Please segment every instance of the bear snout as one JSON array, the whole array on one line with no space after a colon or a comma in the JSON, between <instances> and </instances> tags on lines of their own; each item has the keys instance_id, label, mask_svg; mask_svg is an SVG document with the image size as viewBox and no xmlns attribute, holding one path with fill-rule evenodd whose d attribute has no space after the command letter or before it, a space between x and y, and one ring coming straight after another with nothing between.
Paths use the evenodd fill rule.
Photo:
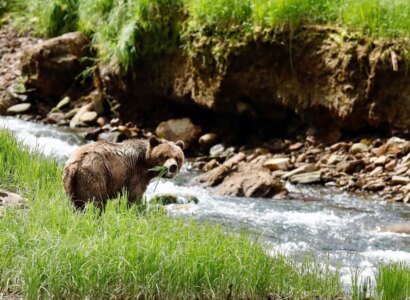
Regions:
<instances>
[{"instance_id":1,"label":"bear snout","mask_svg":"<svg viewBox=\"0 0 410 300\"><path fill-rule=\"evenodd\" d=\"M178 171L178 166L175 160L176 159L170 159L166 161L164 165L167 169L167 172L166 177L169 178L173 178L176 174Z\"/></svg>"}]
</instances>

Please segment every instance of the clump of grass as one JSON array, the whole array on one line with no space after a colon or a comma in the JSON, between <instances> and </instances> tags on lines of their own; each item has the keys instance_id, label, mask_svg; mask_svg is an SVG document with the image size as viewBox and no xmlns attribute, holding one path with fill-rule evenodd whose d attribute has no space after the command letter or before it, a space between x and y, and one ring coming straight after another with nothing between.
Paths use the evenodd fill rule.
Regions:
<instances>
[{"instance_id":1,"label":"clump of grass","mask_svg":"<svg viewBox=\"0 0 410 300\"><path fill-rule=\"evenodd\" d=\"M385 265L379 265L375 276L376 280L375 293L376 291L376 299L388 300L389 299L405 300L410 298L410 266L404 262L402 263L392 263Z\"/></svg>"},{"instance_id":2,"label":"clump of grass","mask_svg":"<svg viewBox=\"0 0 410 300\"><path fill-rule=\"evenodd\" d=\"M3 130L0 134L0 181L3 187L19 192L29 200L29 210L9 210L0 221L0 292L16 294L28 299L39 298L58 298L62 299L83 298L142 298L146 299L227 298L228 294L233 298L265 298L270 293L281 297L304 298L314 299L317 295L329 299L343 294L337 273L325 270L309 259L299 264L282 256L269 257L259 242L246 233L230 234L217 225L198 224L194 221L172 218L160 210L139 211L137 205L127 210L126 205L114 206L111 202L101 215L89 206L84 213L75 212L64 194L60 183L62 170L58 163L20 145L11 134Z\"/></svg>"}]
</instances>

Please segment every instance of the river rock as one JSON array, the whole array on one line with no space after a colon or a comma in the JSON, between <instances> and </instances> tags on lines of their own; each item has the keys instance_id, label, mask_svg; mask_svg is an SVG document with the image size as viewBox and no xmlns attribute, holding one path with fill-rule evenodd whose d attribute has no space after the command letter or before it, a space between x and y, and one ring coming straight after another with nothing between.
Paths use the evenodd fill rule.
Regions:
<instances>
[{"instance_id":1,"label":"river rock","mask_svg":"<svg viewBox=\"0 0 410 300\"><path fill-rule=\"evenodd\" d=\"M201 132L201 127L193 124L189 118L182 118L180 119L173 119L160 123L157 127L155 132L158 137L175 142L181 139L185 144L186 149L189 145L197 140Z\"/></svg>"},{"instance_id":2,"label":"river rock","mask_svg":"<svg viewBox=\"0 0 410 300\"><path fill-rule=\"evenodd\" d=\"M305 184L309 184L318 183L322 181L322 172L320 171L315 171L317 172L312 172L294 175L295 176L290 177L290 181L293 183Z\"/></svg>"},{"instance_id":3,"label":"river rock","mask_svg":"<svg viewBox=\"0 0 410 300\"><path fill-rule=\"evenodd\" d=\"M202 150L206 151L216 144L219 138L217 134L213 133L208 133L203 135L199 138L198 142L201 147Z\"/></svg>"},{"instance_id":4,"label":"river rock","mask_svg":"<svg viewBox=\"0 0 410 300\"><path fill-rule=\"evenodd\" d=\"M31 103L20 103L22 104L17 104L12 106L7 109L7 113L12 115L25 113L25 112L29 111L31 107Z\"/></svg>"},{"instance_id":5,"label":"river rock","mask_svg":"<svg viewBox=\"0 0 410 300\"><path fill-rule=\"evenodd\" d=\"M217 160L215 159L213 159L211 160L204 165L202 169L203 169L203 171L207 172L213 169L214 169L219 166L219 164Z\"/></svg>"},{"instance_id":6,"label":"river rock","mask_svg":"<svg viewBox=\"0 0 410 300\"><path fill-rule=\"evenodd\" d=\"M358 154L359 153L368 152L368 146L362 143L354 143L349 150L350 153L354 155Z\"/></svg>"},{"instance_id":7,"label":"river rock","mask_svg":"<svg viewBox=\"0 0 410 300\"><path fill-rule=\"evenodd\" d=\"M410 192L408 192L404 198L403 201L405 203L410 203Z\"/></svg>"},{"instance_id":8,"label":"river rock","mask_svg":"<svg viewBox=\"0 0 410 300\"><path fill-rule=\"evenodd\" d=\"M9 192L2 190L0 190L0 217L4 214L5 210L10 208L13 209L19 209L26 208L27 206L27 200L26 200L21 196L17 194Z\"/></svg>"},{"instance_id":9,"label":"river rock","mask_svg":"<svg viewBox=\"0 0 410 300\"><path fill-rule=\"evenodd\" d=\"M84 60L81 58L92 57L88 46L89 42L88 38L83 34L79 32L71 32L58 37L47 40L26 49L22 57L21 66L23 76L26 80L25 85L30 89L35 89L35 93L42 98L57 97L65 94L76 86L80 86L79 76L90 64L90 60Z\"/></svg>"},{"instance_id":10,"label":"river rock","mask_svg":"<svg viewBox=\"0 0 410 300\"><path fill-rule=\"evenodd\" d=\"M22 102L26 101L28 98L26 94L26 89L23 83L19 82L15 82L7 88L8 95L9 95L11 99L18 100L16 101Z\"/></svg>"},{"instance_id":11,"label":"river rock","mask_svg":"<svg viewBox=\"0 0 410 300\"><path fill-rule=\"evenodd\" d=\"M283 179L287 179L293 176L298 174L314 172L315 170L315 165L313 164L305 164L293 170L286 173L282 176Z\"/></svg>"},{"instance_id":12,"label":"river rock","mask_svg":"<svg viewBox=\"0 0 410 300\"><path fill-rule=\"evenodd\" d=\"M381 229L382 232L386 232L401 233L410 234L410 222L406 223L396 224L386 226Z\"/></svg>"},{"instance_id":13,"label":"river rock","mask_svg":"<svg viewBox=\"0 0 410 300\"><path fill-rule=\"evenodd\" d=\"M382 156L376 157L374 161L374 164L377 166L383 166L385 165L387 161L387 157L383 155Z\"/></svg>"},{"instance_id":14,"label":"river rock","mask_svg":"<svg viewBox=\"0 0 410 300\"><path fill-rule=\"evenodd\" d=\"M349 174L351 174L357 172L361 170L365 167L365 162L362 160L352 160L348 161L343 161L337 164L336 167L337 171L339 172L343 172Z\"/></svg>"},{"instance_id":15,"label":"river rock","mask_svg":"<svg viewBox=\"0 0 410 300\"><path fill-rule=\"evenodd\" d=\"M231 173L220 183L216 189L217 192L222 195L226 195L244 197L272 197L279 193L287 191L281 181L273 177L270 173L270 171L265 168L256 166L243 162L239 163L236 171Z\"/></svg>"},{"instance_id":16,"label":"river rock","mask_svg":"<svg viewBox=\"0 0 410 300\"><path fill-rule=\"evenodd\" d=\"M303 148L304 144L300 142L296 142L298 143L295 143L289 146L289 150L291 151L295 151L299 150Z\"/></svg>"},{"instance_id":17,"label":"river rock","mask_svg":"<svg viewBox=\"0 0 410 300\"><path fill-rule=\"evenodd\" d=\"M71 120L70 123L70 128L73 128L84 125L83 123L82 125L81 119L82 115L87 112L90 112L92 108L92 104L90 103L83 106L79 109Z\"/></svg>"},{"instance_id":18,"label":"river rock","mask_svg":"<svg viewBox=\"0 0 410 300\"><path fill-rule=\"evenodd\" d=\"M65 121L65 117L64 113L58 112L53 112L48 114L45 120L46 123L51 124L58 124L64 121Z\"/></svg>"},{"instance_id":19,"label":"river rock","mask_svg":"<svg viewBox=\"0 0 410 300\"><path fill-rule=\"evenodd\" d=\"M287 171L289 169L289 165L290 159L288 158L274 158L267 160L262 166L272 171L279 170Z\"/></svg>"},{"instance_id":20,"label":"river rock","mask_svg":"<svg viewBox=\"0 0 410 300\"><path fill-rule=\"evenodd\" d=\"M96 120L98 116L97 112L93 111L88 111L81 114L79 121L85 123L94 123Z\"/></svg>"},{"instance_id":21,"label":"river rock","mask_svg":"<svg viewBox=\"0 0 410 300\"><path fill-rule=\"evenodd\" d=\"M410 183L410 178L406 176L392 176L391 181L393 185L406 185Z\"/></svg>"},{"instance_id":22,"label":"river rock","mask_svg":"<svg viewBox=\"0 0 410 300\"><path fill-rule=\"evenodd\" d=\"M119 132L103 132L98 135L97 140L105 141L113 143L115 143L119 142L123 140L123 137L121 133Z\"/></svg>"}]
</instances>

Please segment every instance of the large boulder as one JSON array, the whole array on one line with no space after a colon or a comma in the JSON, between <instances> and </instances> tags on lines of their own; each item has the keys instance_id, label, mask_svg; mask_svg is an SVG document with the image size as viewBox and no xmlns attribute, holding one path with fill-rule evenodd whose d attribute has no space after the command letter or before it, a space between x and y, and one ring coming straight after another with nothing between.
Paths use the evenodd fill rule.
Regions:
<instances>
[{"instance_id":1,"label":"large boulder","mask_svg":"<svg viewBox=\"0 0 410 300\"><path fill-rule=\"evenodd\" d=\"M201 133L201 127L193 124L189 118L182 118L178 119L173 119L160 123L156 129L156 135L161 138L172 141L176 142L176 141L180 140L184 141L185 145L187 146L196 141Z\"/></svg>"},{"instance_id":2,"label":"large boulder","mask_svg":"<svg viewBox=\"0 0 410 300\"><path fill-rule=\"evenodd\" d=\"M77 90L81 85L80 74L90 65L84 58L91 56L88 38L79 32L72 32L40 43L26 49L21 61L21 66L22 74L25 79L25 83L28 89L34 89L36 95L42 98L59 97L65 94L70 94Z\"/></svg>"},{"instance_id":3,"label":"large boulder","mask_svg":"<svg viewBox=\"0 0 410 300\"><path fill-rule=\"evenodd\" d=\"M246 156L242 153L238 153L221 165L197 177L194 181L196 183L206 187L215 187L217 194L244 197L272 197L281 192L287 191L281 181L272 176L269 170L259 165L247 163L245 162Z\"/></svg>"}]
</instances>

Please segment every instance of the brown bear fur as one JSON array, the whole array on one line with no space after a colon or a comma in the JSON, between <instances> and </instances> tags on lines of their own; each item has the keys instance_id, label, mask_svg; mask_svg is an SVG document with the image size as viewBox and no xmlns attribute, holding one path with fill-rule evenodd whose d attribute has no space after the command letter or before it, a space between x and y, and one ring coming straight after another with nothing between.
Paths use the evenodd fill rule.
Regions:
<instances>
[{"instance_id":1,"label":"brown bear fur","mask_svg":"<svg viewBox=\"0 0 410 300\"><path fill-rule=\"evenodd\" d=\"M85 203L90 202L94 203L97 207L104 208L107 200L126 190L128 194L128 203L134 203L142 197L151 179L157 176L158 172L149 170L157 166L163 166L167 167L166 177L171 178L180 170L184 162L183 143L179 142L160 141L153 135L149 140L128 140L121 143L97 142L85 145L76 150L65 164L63 175L63 184L66 192L71 198L75 207L80 209L84 208Z\"/></svg>"}]
</instances>

